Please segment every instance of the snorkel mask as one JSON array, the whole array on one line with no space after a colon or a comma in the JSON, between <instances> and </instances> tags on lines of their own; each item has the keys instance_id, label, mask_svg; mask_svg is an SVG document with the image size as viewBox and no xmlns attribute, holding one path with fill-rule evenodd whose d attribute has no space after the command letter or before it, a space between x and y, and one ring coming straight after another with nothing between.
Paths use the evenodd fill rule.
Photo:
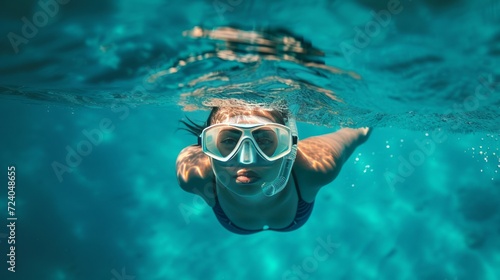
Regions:
<instances>
[{"instance_id":1,"label":"snorkel mask","mask_svg":"<svg viewBox=\"0 0 500 280\"><path fill-rule=\"evenodd\" d=\"M242 166L252 164L259 165L268 165L272 164L276 161L282 159L282 162L278 174L275 179L271 181L263 182L261 186L262 192L267 196L272 196L283 190L289 179L291 172L297 153L298 134L295 121L293 117L288 117L285 125L268 122L253 124L238 124L229 122L216 124L208 127L203 130L198 140L203 152L210 157L211 161L216 160L221 164L227 167ZM215 176L219 179L218 175L212 164ZM218 181L225 186L223 180Z\"/></svg>"}]
</instances>

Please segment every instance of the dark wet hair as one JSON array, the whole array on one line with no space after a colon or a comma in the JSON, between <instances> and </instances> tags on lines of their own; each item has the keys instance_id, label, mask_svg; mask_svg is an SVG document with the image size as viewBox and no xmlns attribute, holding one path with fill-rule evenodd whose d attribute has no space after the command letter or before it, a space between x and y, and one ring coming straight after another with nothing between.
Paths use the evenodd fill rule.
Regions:
<instances>
[{"instance_id":1,"label":"dark wet hair","mask_svg":"<svg viewBox=\"0 0 500 280\"><path fill-rule=\"evenodd\" d=\"M201 134L204 129L212 124L220 111L221 111L221 107L213 107L205 123L199 124L187 117L185 118L188 120L180 120L180 123L185 126L178 129L187 131L197 137ZM266 110L274 119L277 123L285 125L288 113L287 111L283 110ZM258 108L251 110L254 111L258 109Z\"/></svg>"}]
</instances>

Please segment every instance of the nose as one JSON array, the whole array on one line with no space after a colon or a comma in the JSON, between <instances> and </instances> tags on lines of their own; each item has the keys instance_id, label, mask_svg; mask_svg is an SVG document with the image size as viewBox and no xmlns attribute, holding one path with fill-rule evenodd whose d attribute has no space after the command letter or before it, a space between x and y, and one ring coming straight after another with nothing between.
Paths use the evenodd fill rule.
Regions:
<instances>
[{"instance_id":1,"label":"nose","mask_svg":"<svg viewBox=\"0 0 500 280\"><path fill-rule=\"evenodd\" d=\"M257 159L256 156L256 151L252 144L249 140L245 140L242 144L242 146L238 156L239 158L239 162L243 164L250 164L255 163Z\"/></svg>"}]
</instances>

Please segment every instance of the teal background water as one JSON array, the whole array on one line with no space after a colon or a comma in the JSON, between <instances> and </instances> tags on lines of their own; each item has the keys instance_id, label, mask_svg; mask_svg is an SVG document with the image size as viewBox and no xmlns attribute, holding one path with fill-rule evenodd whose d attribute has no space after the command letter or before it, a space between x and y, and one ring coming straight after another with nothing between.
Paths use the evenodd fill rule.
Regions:
<instances>
[{"instance_id":1,"label":"teal background water","mask_svg":"<svg viewBox=\"0 0 500 280\"><path fill-rule=\"evenodd\" d=\"M7 272L7 227L0 226L0 279L356 279L500 279L500 168L498 132L499 98L500 10L498 1L401 1L403 10L364 47L347 59L341 48L343 42L354 44L356 26L363 28L372 18L371 11L378 12L387 8L387 1L227 1L225 13L211 1L182 2L178 1L72 1L60 6L59 12L15 53L7 34L22 34L22 16L31 20L40 7L34 0L3 4L0 49L0 110L2 185L0 199L2 224L7 225L7 166L16 165L16 273ZM333 91L342 102L333 101L303 85L300 89L284 88L288 102L300 105L298 130L301 138L333 131L342 126L375 126L371 139L353 153L334 182L320 190L310 220L299 230L287 233L265 232L248 236L235 235L222 228L204 201L178 188L174 163L180 150L197 140L179 129L179 120L185 116L204 122L208 111L185 112L179 104L185 94L225 84L210 81L189 87L178 86L215 69L240 82L276 73L275 65L262 64L246 77L247 63L206 59L165 78L145 91L134 90L150 77L192 54L213 50L216 42L182 37L182 32L199 25L209 28L231 25L250 30L265 27L285 28L324 52L322 59L326 64L357 73L363 78L358 83L345 75L332 75L321 71L313 72L292 63L280 62L282 78L300 79ZM53 162L67 164L68 150L76 150L89 140L86 134L102 128L103 119L110 127L85 155L58 178ZM193 104L211 95L206 90ZM257 86L269 89L269 84Z\"/></svg>"}]
</instances>

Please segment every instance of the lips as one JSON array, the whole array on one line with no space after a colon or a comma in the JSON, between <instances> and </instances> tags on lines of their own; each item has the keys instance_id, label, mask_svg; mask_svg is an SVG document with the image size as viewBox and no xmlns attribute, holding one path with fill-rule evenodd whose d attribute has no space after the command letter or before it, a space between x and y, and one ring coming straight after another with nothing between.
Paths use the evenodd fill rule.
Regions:
<instances>
[{"instance_id":1,"label":"lips","mask_svg":"<svg viewBox=\"0 0 500 280\"><path fill-rule=\"evenodd\" d=\"M239 170L237 173L236 177L236 181L240 183L247 184L255 182L260 179L260 178L257 173L254 172L249 170Z\"/></svg>"}]
</instances>

